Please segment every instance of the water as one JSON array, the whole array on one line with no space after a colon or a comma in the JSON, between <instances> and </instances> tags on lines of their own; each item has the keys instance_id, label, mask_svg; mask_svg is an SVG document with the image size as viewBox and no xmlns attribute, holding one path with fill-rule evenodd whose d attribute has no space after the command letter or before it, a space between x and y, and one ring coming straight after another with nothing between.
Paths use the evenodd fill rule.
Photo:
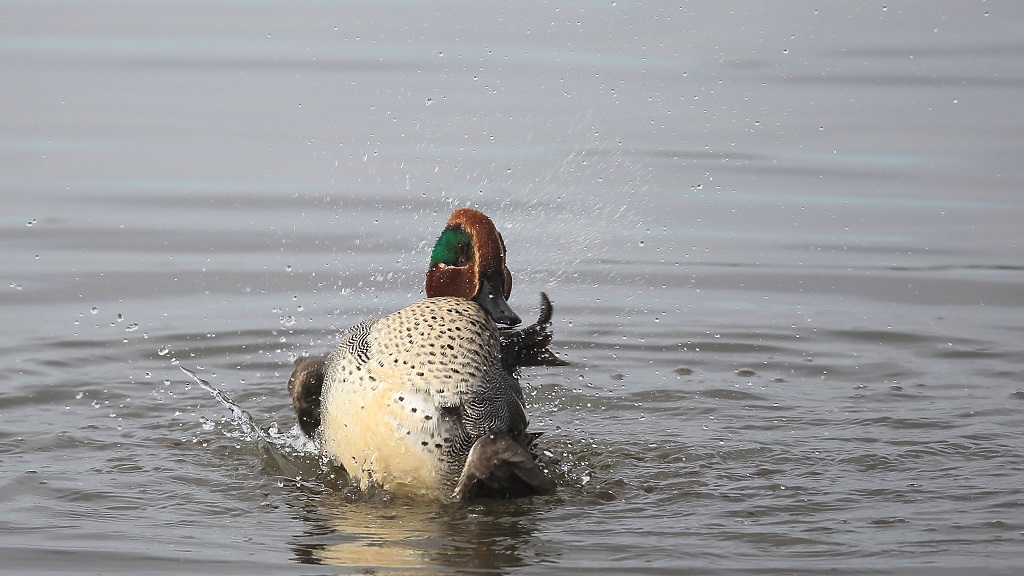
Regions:
<instances>
[{"instance_id":1,"label":"water","mask_svg":"<svg viewBox=\"0 0 1024 576\"><path fill-rule=\"evenodd\" d=\"M0 251L3 330L0 334L0 572L9 573L577 573L1001 573L1016 573L1024 539L1024 277L1021 116L1024 7L1015 2L798 2L760 7L745 3L533 5L526 11L495 3L348 5L213 2L151 5L111 1L99 4L7 2L0 20ZM556 350L570 366L524 370L534 425L557 464L558 493L528 500L438 506L351 491L295 435L285 385L294 355L329 351L340 328L420 299L428 249L453 206L475 205L493 217L506 238L515 284L511 305L525 318L535 313L541 289L555 301ZM221 400L182 370L194 371Z\"/></svg>"}]
</instances>

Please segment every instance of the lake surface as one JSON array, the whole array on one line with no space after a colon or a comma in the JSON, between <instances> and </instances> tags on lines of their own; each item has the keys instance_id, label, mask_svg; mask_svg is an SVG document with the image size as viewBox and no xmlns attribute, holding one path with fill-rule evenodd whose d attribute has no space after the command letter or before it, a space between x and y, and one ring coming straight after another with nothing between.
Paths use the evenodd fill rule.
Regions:
<instances>
[{"instance_id":1,"label":"lake surface","mask_svg":"<svg viewBox=\"0 0 1024 576\"><path fill-rule=\"evenodd\" d=\"M0 314L0 573L382 574L977 573L1018 573L1024 548L1024 180L1024 2L891 2L481 3L3 2L0 6ZM439 505L353 491L297 435L285 386L294 356L330 351L339 329L421 299L429 249L452 209L467 204L490 214L505 237L515 284L511 305L524 318L535 317L541 289L555 301L555 350L569 366L523 370L530 410L561 487L545 498Z\"/></svg>"}]
</instances>

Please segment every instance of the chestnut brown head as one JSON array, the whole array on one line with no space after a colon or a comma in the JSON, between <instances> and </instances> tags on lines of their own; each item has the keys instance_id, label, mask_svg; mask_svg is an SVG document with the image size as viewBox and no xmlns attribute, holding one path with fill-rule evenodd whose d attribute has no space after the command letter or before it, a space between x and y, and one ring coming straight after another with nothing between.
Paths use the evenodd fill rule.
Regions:
<instances>
[{"instance_id":1,"label":"chestnut brown head","mask_svg":"<svg viewBox=\"0 0 1024 576\"><path fill-rule=\"evenodd\" d=\"M495 322L511 326L518 325L521 321L506 302L511 293L512 279L505 261L506 250L502 237L490 219L481 212L468 208L462 208L453 212L433 249L426 280L426 297L447 296L467 298L478 302Z\"/></svg>"}]
</instances>

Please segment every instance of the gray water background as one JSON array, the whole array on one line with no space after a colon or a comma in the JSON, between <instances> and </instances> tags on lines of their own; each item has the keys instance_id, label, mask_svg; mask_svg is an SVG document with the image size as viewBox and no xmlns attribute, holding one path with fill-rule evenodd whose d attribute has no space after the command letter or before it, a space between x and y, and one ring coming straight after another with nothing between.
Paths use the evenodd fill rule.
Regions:
<instances>
[{"instance_id":1,"label":"gray water background","mask_svg":"<svg viewBox=\"0 0 1024 576\"><path fill-rule=\"evenodd\" d=\"M1024 162L1024 4L1010 1L632 3L598 3L6 2L0 8L0 573L150 574L505 573L1018 573L1024 548ZM530 409L561 486L552 497L443 507L353 492L321 466L295 434L285 387L293 357L329 351L340 328L420 299L428 250L451 209L465 204L489 213L505 236L515 283L512 305L524 318L535 314L540 289L555 300L555 348L570 366L524 370ZM190 368L251 415L255 430L182 371Z\"/></svg>"}]
</instances>

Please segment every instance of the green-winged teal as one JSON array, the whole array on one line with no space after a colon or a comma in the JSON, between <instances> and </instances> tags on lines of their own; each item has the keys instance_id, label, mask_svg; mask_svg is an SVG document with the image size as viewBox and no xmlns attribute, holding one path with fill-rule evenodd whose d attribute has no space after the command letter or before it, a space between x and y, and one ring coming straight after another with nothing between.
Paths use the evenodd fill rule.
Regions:
<instances>
[{"instance_id":1,"label":"green-winged teal","mask_svg":"<svg viewBox=\"0 0 1024 576\"><path fill-rule=\"evenodd\" d=\"M551 304L543 293L539 322L523 330L498 330L498 323L513 327L521 321L506 303L511 291L511 275L505 263L505 245L491 220L477 210L456 209L434 247L426 281L427 298L387 316L365 320L344 332L336 350L323 359L299 358L288 385L302 430L311 436L319 435L321 449L339 463L363 486L373 483L393 492L459 500L477 496L516 496L550 492L556 485L538 465L531 449L537 435L527 432L528 418L516 370L517 366L563 363L549 351Z\"/></svg>"}]
</instances>

